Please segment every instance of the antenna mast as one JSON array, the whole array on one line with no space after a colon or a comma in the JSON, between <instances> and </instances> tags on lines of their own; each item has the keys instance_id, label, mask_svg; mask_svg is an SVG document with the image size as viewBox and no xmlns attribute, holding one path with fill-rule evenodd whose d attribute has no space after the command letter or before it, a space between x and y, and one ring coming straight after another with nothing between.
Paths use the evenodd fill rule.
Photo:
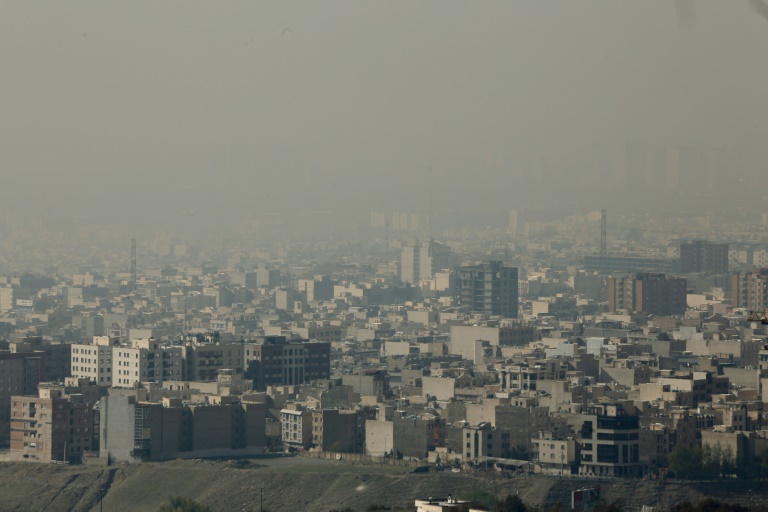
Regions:
<instances>
[{"instance_id":1,"label":"antenna mast","mask_svg":"<svg viewBox=\"0 0 768 512\"><path fill-rule=\"evenodd\" d=\"M607 254L607 227L606 210L602 208L601 213L601 223L600 246L600 257L605 258Z\"/></svg>"},{"instance_id":2,"label":"antenna mast","mask_svg":"<svg viewBox=\"0 0 768 512\"><path fill-rule=\"evenodd\" d=\"M130 274L131 272L130 281L131 290L135 289L137 281L136 255L136 239L131 239L131 261Z\"/></svg>"}]
</instances>

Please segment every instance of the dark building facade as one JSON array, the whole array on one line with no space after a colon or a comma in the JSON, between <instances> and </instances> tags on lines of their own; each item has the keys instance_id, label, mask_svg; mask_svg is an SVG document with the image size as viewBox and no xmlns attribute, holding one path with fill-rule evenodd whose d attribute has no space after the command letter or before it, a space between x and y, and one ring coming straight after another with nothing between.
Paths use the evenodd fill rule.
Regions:
<instances>
[{"instance_id":1,"label":"dark building facade","mask_svg":"<svg viewBox=\"0 0 768 512\"><path fill-rule=\"evenodd\" d=\"M286 385L298 385L308 382L330 378L330 343L322 342L289 341L283 336L266 336L261 344L250 345L247 349L245 357L247 366L246 377L253 380L255 389L264 390L267 386Z\"/></svg>"},{"instance_id":2,"label":"dark building facade","mask_svg":"<svg viewBox=\"0 0 768 512\"><path fill-rule=\"evenodd\" d=\"M394 451L397 457L423 459L428 456L428 452L438 447L445 446L447 433L445 419L425 415L421 417L413 417L395 418L393 422Z\"/></svg>"},{"instance_id":3,"label":"dark building facade","mask_svg":"<svg viewBox=\"0 0 768 512\"><path fill-rule=\"evenodd\" d=\"M745 308L756 311L765 310L768 306L768 268L761 268L752 272L732 273L730 279L730 286L731 306L739 308Z\"/></svg>"},{"instance_id":4,"label":"dark building facade","mask_svg":"<svg viewBox=\"0 0 768 512\"><path fill-rule=\"evenodd\" d=\"M680 273L699 273L703 272L710 273L723 274L728 272L728 259L729 245L726 243L716 243L703 240L695 240L680 243Z\"/></svg>"},{"instance_id":5,"label":"dark building facade","mask_svg":"<svg viewBox=\"0 0 768 512\"><path fill-rule=\"evenodd\" d=\"M658 315L683 315L687 306L687 280L683 278L675 278L660 274L643 273L624 277L614 277L609 279L609 311L613 313L622 310Z\"/></svg>"},{"instance_id":6,"label":"dark building facade","mask_svg":"<svg viewBox=\"0 0 768 512\"><path fill-rule=\"evenodd\" d=\"M518 269L514 267L508 267L497 261L490 262L475 266L460 267L456 269L456 296L458 305L465 307L474 312L478 312L510 318L518 318Z\"/></svg>"}]
</instances>

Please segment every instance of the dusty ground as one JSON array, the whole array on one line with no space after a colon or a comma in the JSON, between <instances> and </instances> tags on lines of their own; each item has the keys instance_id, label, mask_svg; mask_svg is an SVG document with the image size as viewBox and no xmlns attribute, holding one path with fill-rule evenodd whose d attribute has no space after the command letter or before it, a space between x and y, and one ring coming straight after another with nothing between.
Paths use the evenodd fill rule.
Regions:
<instances>
[{"instance_id":1,"label":"dusty ground","mask_svg":"<svg viewBox=\"0 0 768 512\"><path fill-rule=\"evenodd\" d=\"M176 461L97 468L82 466L67 467L26 463L0 463L0 511L98 511L100 490L104 492L103 510L112 512L155 511L173 495L188 496L207 504L215 511L259 511L259 488L264 489L264 509L273 512L317 511L322 512L348 507L361 512L371 505L384 505L413 511L413 500L419 497L452 495L462 497L487 493L498 496L517 492L526 503L543 506L569 503L571 489L600 484L607 502L621 500L629 506L652 505L664 508L683 500L695 502L708 496L730 501L759 504L768 497L768 489L763 490L761 485L735 482L688 485L647 481L628 481L602 482L535 476L504 477L492 472L472 475L447 472L412 474L409 469L371 464L355 464L317 459L279 458L242 461Z\"/></svg>"}]
</instances>

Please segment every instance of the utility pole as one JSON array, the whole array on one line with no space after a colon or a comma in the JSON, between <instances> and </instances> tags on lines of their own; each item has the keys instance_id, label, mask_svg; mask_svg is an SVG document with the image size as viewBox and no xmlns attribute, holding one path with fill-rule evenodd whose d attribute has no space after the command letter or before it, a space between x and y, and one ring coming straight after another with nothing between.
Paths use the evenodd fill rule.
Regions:
<instances>
[{"instance_id":1,"label":"utility pole","mask_svg":"<svg viewBox=\"0 0 768 512\"><path fill-rule=\"evenodd\" d=\"M263 496L264 498L263 483L260 487L260 512L263 512Z\"/></svg>"}]
</instances>

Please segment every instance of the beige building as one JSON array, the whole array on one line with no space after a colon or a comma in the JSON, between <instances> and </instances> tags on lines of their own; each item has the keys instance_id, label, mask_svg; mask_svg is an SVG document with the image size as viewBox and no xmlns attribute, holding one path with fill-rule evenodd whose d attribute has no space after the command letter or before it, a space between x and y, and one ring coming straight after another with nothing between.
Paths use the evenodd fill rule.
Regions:
<instances>
[{"instance_id":1,"label":"beige building","mask_svg":"<svg viewBox=\"0 0 768 512\"><path fill-rule=\"evenodd\" d=\"M549 432L540 432L538 436L534 437L531 441L535 472L550 474L570 474L575 470L576 456L576 442L573 438L559 439L554 436Z\"/></svg>"},{"instance_id":2,"label":"beige building","mask_svg":"<svg viewBox=\"0 0 768 512\"><path fill-rule=\"evenodd\" d=\"M483 423L476 426L469 426L461 428L461 447L459 452L463 461L478 461L490 458L501 458L506 456L511 450L509 433L494 428L488 423Z\"/></svg>"},{"instance_id":3,"label":"beige building","mask_svg":"<svg viewBox=\"0 0 768 512\"><path fill-rule=\"evenodd\" d=\"M93 407L100 395L99 387L86 379L67 378L64 385L40 385L39 396L15 396L11 398L11 441L10 455L12 460L44 463L59 462L66 463L81 462L84 454L98 449L98 434L94 427Z\"/></svg>"}]
</instances>

